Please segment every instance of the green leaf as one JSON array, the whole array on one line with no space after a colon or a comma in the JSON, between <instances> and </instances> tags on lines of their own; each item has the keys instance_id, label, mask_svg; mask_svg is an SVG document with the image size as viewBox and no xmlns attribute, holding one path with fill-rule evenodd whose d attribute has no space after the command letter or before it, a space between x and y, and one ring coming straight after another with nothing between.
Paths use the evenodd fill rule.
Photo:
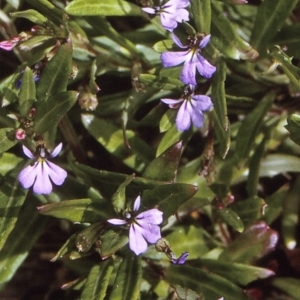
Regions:
<instances>
[{"instance_id":1,"label":"green leaf","mask_svg":"<svg viewBox=\"0 0 300 300\"><path fill-rule=\"evenodd\" d=\"M49 130L55 126L57 126L60 121L63 117L72 107L76 103L78 96L78 92L74 91L66 91L55 95L52 95L43 106L39 105L39 109L37 109L37 113L35 119L34 130L35 128L36 133L40 134L44 133Z\"/></svg>"},{"instance_id":2,"label":"green leaf","mask_svg":"<svg viewBox=\"0 0 300 300\"><path fill-rule=\"evenodd\" d=\"M20 210L25 200L27 193L20 188L19 189L19 184L18 179L10 176L2 180L0 187L0 211L1 209L0 228L1 235L0 244L0 248L1 250L6 241L11 231L14 229L16 221L18 220Z\"/></svg>"},{"instance_id":3,"label":"green leaf","mask_svg":"<svg viewBox=\"0 0 300 300\"><path fill-rule=\"evenodd\" d=\"M109 298L111 300L127 299L134 300L138 299L140 294L141 283L142 277L141 258L135 255L131 254L126 256L121 263L119 267L118 271L112 290L111 294Z\"/></svg>"},{"instance_id":4,"label":"green leaf","mask_svg":"<svg viewBox=\"0 0 300 300\"><path fill-rule=\"evenodd\" d=\"M108 259L92 267L89 273L86 281L83 287L83 291L82 291L80 299L83 300L103 300L107 294L107 290L112 272L114 268L114 263L113 259Z\"/></svg>"},{"instance_id":5,"label":"green leaf","mask_svg":"<svg viewBox=\"0 0 300 300\"><path fill-rule=\"evenodd\" d=\"M112 229L106 232L102 235L101 236L101 241L100 254L103 259L104 259L111 256L112 255L127 244L128 244L129 239L128 238L128 230L123 230L125 231Z\"/></svg>"},{"instance_id":6,"label":"green leaf","mask_svg":"<svg viewBox=\"0 0 300 300\"><path fill-rule=\"evenodd\" d=\"M161 133L165 132L170 129L175 122L177 112L176 110L168 109L167 111L162 117L159 124L159 130Z\"/></svg>"},{"instance_id":7,"label":"green leaf","mask_svg":"<svg viewBox=\"0 0 300 300\"><path fill-rule=\"evenodd\" d=\"M90 114L82 114L82 121L87 130L92 134L97 141L101 144L112 154L119 158L125 164L134 169L138 171L142 171L146 166L150 162L154 156L153 150L142 140L132 131L128 130L126 132L127 139L131 149L128 149L125 144L122 130L118 127L111 123L103 119L98 118Z\"/></svg>"},{"instance_id":8,"label":"green leaf","mask_svg":"<svg viewBox=\"0 0 300 300\"><path fill-rule=\"evenodd\" d=\"M174 184L168 184L159 186L151 190L147 190L143 192L142 199L142 205L146 207L151 208L156 205L158 206L159 210L163 211L163 217L165 221L166 219L172 215L175 214L180 205L189 199L194 196L198 189L198 188L194 186L189 184L184 184L176 183Z\"/></svg>"},{"instance_id":9,"label":"green leaf","mask_svg":"<svg viewBox=\"0 0 300 300\"><path fill-rule=\"evenodd\" d=\"M36 207L37 203L33 199L29 199L24 205L19 215L16 223L14 227L0 252L0 283L4 283L9 281L14 275L17 270L23 262L42 231L48 219L39 215L36 211Z\"/></svg>"},{"instance_id":10,"label":"green leaf","mask_svg":"<svg viewBox=\"0 0 300 300\"><path fill-rule=\"evenodd\" d=\"M252 224L259 219L260 219L263 214L266 204L263 199L260 198L256 196L244 200L236 202L231 205L230 206L231 209L237 213L243 222L245 227L247 227Z\"/></svg>"},{"instance_id":11,"label":"green leaf","mask_svg":"<svg viewBox=\"0 0 300 300\"><path fill-rule=\"evenodd\" d=\"M299 90L300 92L300 69L292 64L292 57L290 57L282 51L280 47L278 46L273 46L270 50L270 55L274 58L275 58L277 64L279 62L283 70L292 83L298 92Z\"/></svg>"},{"instance_id":12,"label":"green leaf","mask_svg":"<svg viewBox=\"0 0 300 300\"><path fill-rule=\"evenodd\" d=\"M282 231L282 235L284 242L285 246L290 250L295 248L297 244L297 226L299 222L299 215L298 213L300 208L300 204L298 196L300 191L300 177L299 174L292 187L287 194L285 200L284 198L283 207L282 223L281 227Z\"/></svg>"},{"instance_id":13,"label":"green leaf","mask_svg":"<svg viewBox=\"0 0 300 300\"><path fill-rule=\"evenodd\" d=\"M161 53L167 51L169 51L173 49L174 44L173 40L169 39L167 40L163 40L158 42L153 45L153 48L156 52Z\"/></svg>"},{"instance_id":14,"label":"green leaf","mask_svg":"<svg viewBox=\"0 0 300 300\"><path fill-rule=\"evenodd\" d=\"M77 250L75 244L75 234L73 234L64 244L58 251L55 256L51 259L51 262L55 262L57 259L61 258L68 253L72 252Z\"/></svg>"},{"instance_id":15,"label":"green leaf","mask_svg":"<svg viewBox=\"0 0 300 300\"><path fill-rule=\"evenodd\" d=\"M65 9L68 14L78 16L142 16L143 14L141 8L138 6L129 2L121 0L111 0L107 2L103 2L96 0L73 0Z\"/></svg>"},{"instance_id":16,"label":"green leaf","mask_svg":"<svg viewBox=\"0 0 300 300\"><path fill-rule=\"evenodd\" d=\"M259 5L256 17L252 31L250 42L259 52L259 53L263 52L270 41L280 29L294 8L298 1L296 0L292 0L288 1L284 0L279 0L274 2L273 0L265 0Z\"/></svg>"},{"instance_id":17,"label":"green leaf","mask_svg":"<svg viewBox=\"0 0 300 300\"><path fill-rule=\"evenodd\" d=\"M175 285L180 285L186 288L188 288L200 294L205 299L219 299L222 297L227 300L247 300L248 298L242 289L237 286L228 280L220 276L204 270L190 266L181 266L171 265L167 270L166 279L170 284Z\"/></svg>"},{"instance_id":18,"label":"green leaf","mask_svg":"<svg viewBox=\"0 0 300 300\"><path fill-rule=\"evenodd\" d=\"M47 22L47 18L41 14L37 11L32 9L27 9L29 10L23 11L12 12L11 15L14 18L25 18L36 24L43 25Z\"/></svg>"},{"instance_id":19,"label":"green leaf","mask_svg":"<svg viewBox=\"0 0 300 300\"><path fill-rule=\"evenodd\" d=\"M0 153L2 153L8 150L16 144L17 142L18 141L14 139L15 128L0 128Z\"/></svg>"},{"instance_id":20,"label":"green leaf","mask_svg":"<svg viewBox=\"0 0 300 300\"><path fill-rule=\"evenodd\" d=\"M295 278L288 278L290 277L285 278L277 277L272 281L272 285L277 288L283 291L287 294L292 297L294 297L295 300L299 299L299 288L300 280Z\"/></svg>"},{"instance_id":21,"label":"green leaf","mask_svg":"<svg viewBox=\"0 0 300 300\"><path fill-rule=\"evenodd\" d=\"M70 220L72 222L91 223L96 222L102 220L107 220L110 216L114 214L113 208L111 206L109 202L103 199L99 199L99 202L94 202L90 199L86 198L87 199L80 199L63 201L58 203L53 203L38 207L39 212L44 215L52 216L58 218Z\"/></svg>"},{"instance_id":22,"label":"green leaf","mask_svg":"<svg viewBox=\"0 0 300 300\"><path fill-rule=\"evenodd\" d=\"M22 79L22 81L19 95L20 115L23 117L27 117L29 111L32 107L36 99L36 91L33 73L29 67L26 67L23 74Z\"/></svg>"},{"instance_id":23,"label":"green leaf","mask_svg":"<svg viewBox=\"0 0 300 300\"><path fill-rule=\"evenodd\" d=\"M143 177L157 180L173 182L177 172L179 161L181 156L182 148L182 141L176 143L170 147L160 155L156 158L148 165L143 174Z\"/></svg>"},{"instance_id":24,"label":"green leaf","mask_svg":"<svg viewBox=\"0 0 300 300\"><path fill-rule=\"evenodd\" d=\"M223 252L220 256L219 259L223 261L228 261L244 263L250 263L256 260L261 258L265 255L274 250L278 240L278 236L277 232L271 229L263 222L258 222L247 229L230 244Z\"/></svg>"},{"instance_id":25,"label":"green leaf","mask_svg":"<svg viewBox=\"0 0 300 300\"><path fill-rule=\"evenodd\" d=\"M248 158L254 142L260 130L263 125L265 115L270 108L275 98L275 92L270 92L264 96L264 97L260 102L247 116L242 123L239 129L236 139L236 155L238 162L239 167L242 168L245 164Z\"/></svg>"},{"instance_id":26,"label":"green leaf","mask_svg":"<svg viewBox=\"0 0 300 300\"><path fill-rule=\"evenodd\" d=\"M225 262L218 260L208 259L200 260L200 266L211 272L219 275L231 281L236 284L242 285L246 285L256 280L261 279L267 278L275 274L270 270L262 268L239 263Z\"/></svg>"},{"instance_id":27,"label":"green leaf","mask_svg":"<svg viewBox=\"0 0 300 300\"><path fill-rule=\"evenodd\" d=\"M38 101L37 104L37 113L41 106L43 109L44 103L42 102L47 102L48 98L61 92L66 91L68 80L71 74L72 66L72 45L70 43L62 45L57 52L54 56L46 65L41 73L40 78L37 84L37 95L36 97ZM51 103L47 108L51 107L53 105Z\"/></svg>"},{"instance_id":28,"label":"green leaf","mask_svg":"<svg viewBox=\"0 0 300 300\"><path fill-rule=\"evenodd\" d=\"M116 212L119 213L123 210L125 209L126 197L126 193L125 195L126 189L126 187L131 183L135 176L135 174L131 174L133 175L127 177L125 181L120 185L115 193L112 197L112 204Z\"/></svg>"},{"instance_id":29,"label":"green leaf","mask_svg":"<svg viewBox=\"0 0 300 300\"><path fill-rule=\"evenodd\" d=\"M211 15L211 5L210 0L194 0L192 1L191 2L191 9L193 16L193 18L197 32L209 34L210 33Z\"/></svg>"},{"instance_id":30,"label":"green leaf","mask_svg":"<svg viewBox=\"0 0 300 300\"><path fill-rule=\"evenodd\" d=\"M17 166L19 162L23 160L23 158L21 158L11 153L3 153L0 157L0 174L3 176L7 174L10 171L15 168L16 164Z\"/></svg>"},{"instance_id":31,"label":"green leaf","mask_svg":"<svg viewBox=\"0 0 300 300\"><path fill-rule=\"evenodd\" d=\"M139 76L139 81L143 84L147 86L151 86L153 88L160 90L174 91L181 92L184 85L180 80L173 78L157 76L149 74L142 74L140 75Z\"/></svg>"},{"instance_id":32,"label":"green leaf","mask_svg":"<svg viewBox=\"0 0 300 300\"><path fill-rule=\"evenodd\" d=\"M284 127L290 132L290 139L299 145L300 145L300 115L296 114L291 114L293 115L288 116L287 121L288 124Z\"/></svg>"},{"instance_id":33,"label":"green leaf","mask_svg":"<svg viewBox=\"0 0 300 300\"><path fill-rule=\"evenodd\" d=\"M243 232L244 230L244 226L243 222L237 213L232 210L228 208L224 208L217 211L220 216L223 220L223 221L232 227L239 232Z\"/></svg>"}]
</instances>

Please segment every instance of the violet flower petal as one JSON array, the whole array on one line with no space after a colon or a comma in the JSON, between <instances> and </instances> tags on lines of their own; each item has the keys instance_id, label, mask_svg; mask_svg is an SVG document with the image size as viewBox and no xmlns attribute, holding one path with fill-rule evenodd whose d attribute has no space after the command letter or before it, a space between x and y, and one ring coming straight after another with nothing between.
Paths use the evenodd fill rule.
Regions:
<instances>
[{"instance_id":1,"label":"violet flower petal","mask_svg":"<svg viewBox=\"0 0 300 300\"><path fill-rule=\"evenodd\" d=\"M133 225L130 226L129 235L129 246L132 251L135 252L136 255L138 255L146 251L147 249L147 243L146 241L139 230Z\"/></svg>"},{"instance_id":2,"label":"violet flower petal","mask_svg":"<svg viewBox=\"0 0 300 300\"><path fill-rule=\"evenodd\" d=\"M146 222L144 220L140 222L138 223L140 224L135 224L131 225L134 226L136 231L139 231L146 240L151 244L155 244L161 237L160 227L158 225L150 224Z\"/></svg>"},{"instance_id":3,"label":"violet flower petal","mask_svg":"<svg viewBox=\"0 0 300 300\"><path fill-rule=\"evenodd\" d=\"M56 146L51 155L51 157L56 157L61 151L63 145L62 144L61 142L58 146Z\"/></svg>"},{"instance_id":4,"label":"violet flower petal","mask_svg":"<svg viewBox=\"0 0 300 300\"><path fill-rule=\"evenodd\" d=\"M184 252L178 259L172 260L172 263L176 265L180 265L184 264L189 254L188 252Z\"/></svg>"},{"instance_id":5,"label":"violet flower petal","mask_svg":"<svg viewBox=\"0 0 300 300\"><path fill-rule=\"evenodd\" d=\"M183 21L188 21L189 19L189 13L186 9L177 7L177 9L173 18L179 23L181 23Z\"/></svg>"},{"instance_id":6,"label":"violet flower petal","mask_svg":"<svg viewBox=\"0 0 300 300\"><path fill-rule=\"evenodd\" d=\"M183 45L180 39L173 33L172 34L172 38L176 45L181 48L183 49L187 49L188 47L187 45Z\"/></svg>"},{"instance_id":7,"label":"violet flower petal","mask_svg":"<svg viewBox=\"0 0 300 300\"><path fill-rule=\"evenodd\" d=\"M50 194L52 190L52 184L50 180L48 172L48 168L49 168L45 162L38 162L37 167L37 173L36 180L33 186L33 189L34 193L39 194Z\"/></svg>"},{"instance_id":8,"label":"violet flower petal","mask_svg":"<svg viewBox=\"0 0 300 300\"><path fill-rule=\"evenodd\" d=\"M34 156L30 150L25 146L24 145L22 146L23 152L28 158L34 158Z\"/></svg>"},{"instance_id":9,"label":"violet flower petal","mask_svg":"<svg viewBox=\"0 0 300 300\"><path fill-rule=\"evenodd\" d=\"M172 52L174 51L167 52L163 52L161 55L161 60L164 67L169 67L176 66L186 61L186 58L189 52L189 50L187 51L182 51Z\"/></svg>"},{"instance_id":10,"label":"violet flower petal","mask_svg":"<svg viewBox=\"0 0 300 300\"><path fill-rule=\"evenodd\" d=\"M216 70L216 67L212 65L203 57L198 53L197 54L198 62L196 65L198 71L202 76L206 78L210 78Z\"/></svg>"},{"instance_id":11,"label":"violet flower petal","mask_svg":"<svg viewBox=\"0 0 300 300\"><path fill-rule=\"evenodd\" d=\"M134 211L138 211L140 207L141 199L141 198L142 197L138 196L135 201L134 204L133 209Z\"/></svg>"},{"instance_id":12,"label":"violet flower petal","mask_svg":"<svg viewBox=\"0 0 300 300\"><path fill-rule=\"evenodd\" d=\"M21 171L18 176L18 179L23 187L24 188L28 188L32 186L36 178L38 169L37 167L38 163L37 161L34 165L35 166L28 166Z\"/></svg>"},{"instance_id":13,"label":"violet flower petal","mask_svg":"<svg viewBox=\"0 0 300 300\"><path fill-rule=\"evenodd\" d=\"M144 7L140 9L144 10L143 11L149 14L154 14L157 12L153 9L155 8L148 7Z\"/></svg>"},{"instance_id":14,"label":"violet flower petal","mask_svg":"<svg viewBox=\"0 0 300 300\"><path fill-rule=\"evenodd\" d=\"M188 84L196 85L197 84L196 79L196 67L198 63L198 60L196 55L194 55L192 51L189 51L188 56L187 54L186 60L183 66L181 74L180 79L183 83Z\"/></svg>"},{"instance_id":15,"label":"violet flower petal","mask_svg":"<svg viewBox=\"0 0 300 300\"><path fill-rule=\"evenodd\" d=\"M124 225L128 223L124 220L118 219L112 218L114 219L110 219L106 221L109 223L115 225Z\"/></svg>"},{"instance_id":16,"label":"violet flower petal","mask_svg":"<svg viewBox=\"0 0 300 300\"><path fill-rule=\"evenodd\" d=\"M157 209L152 209L148 210L139 214L136 218L136 219L139 224L146 223L150 225L153 224L158 225L162 223L163 221L163 216L162 218L163 213Z\"/></svg>"},{"instance_id":17,"label":"violet flower petal","mask_svg":"<svg viewBox=\"0 0 300 300\"><path fill-rule=\"evenodd\" d=\"M199 45L199 46L201 49L205 47L206 47L206 46L210 40L211 35L209 34L210 35L206 35L201 41Z\"/></svg>"},{"instance_id":18,"label":"violet flower petal","mask_svg":"<svg viewBox=\"0 0 300 300\"><path fill-rule=\"evenodd\" d=\"M199 128L203 126L204 120L204 116L201 110L199 110L195 107L193 107L191 103L188 103L187 106L187 108L190 114L192 122L193 123L195 127Z\"/></svg>"},{"instance_id":19,"label":"violet flower petal","mask_svg":"<svg viewBox=\"0 0 300 300\"><path fill-rule=\"evenodd\" d=\"M190 115L186 107L187 103L186 102L188 101L184 101L180 108L179 109L176 119L176 125L178 130L180 131L184 131L189 129L191 124L191 120Z\"/></svg>"},{"instance_id":20,"label":"violet flower petal","mask_svg":"<svg viewBox=\"0 0 300 300\"><path fill-rule=\"evenodd\" d=\"M45 161L45 168L47 164L47 169L49 176L53 182L57 185L62 185L65 180L67 176L67 172L65 170L49 161Z\"/></svg>"},{"instance_id":21,"label":"violet flower petal","mask_svg":"<svg viewBox=\"0 0 300 300\"><path fill-rule=\"evenodd\" d=\"M213 105L213 104L210 97L205 95L193 95L192 98L191 102L194 108L202 111L208 111Z\"/></svg>"},{"instance_id":22,"label":"violet flower petal","mask_svg":"<svg viewBox=\"0 0 300 300\"><path fill-rule=\"evenodd\" d=\"M169 17L166 13L161 13L160 18L162 26L166 29L170 31L171 31L177 27L177 23L174 19Z\"/></svg>"},{"instance_id":23,"label":"violet flower petal","mask_svg":"<svg viewBox=\"0 0 300 300\"><path fill-rule=\"evenodd\" d=\"M164 98L160 100L166 104L171 105L173 106L178 104L182 102L183 101L184 101L182 98L178 99L178 100L166 98Z\"/></svg>"}]
</instances>

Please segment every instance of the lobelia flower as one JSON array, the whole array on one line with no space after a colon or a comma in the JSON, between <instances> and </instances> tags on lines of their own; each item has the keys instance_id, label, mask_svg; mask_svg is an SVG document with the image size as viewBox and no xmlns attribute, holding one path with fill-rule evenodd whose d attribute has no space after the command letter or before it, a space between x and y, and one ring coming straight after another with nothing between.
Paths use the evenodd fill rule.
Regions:
<instances>
[{"instance_id":1,"label":"lobelia flower","mask_svg":"<svg viewBox=\"0 0 300 300\"><path fill-rule=\"evenodd\" d=\"M189 254L189 252L185 252L177 259L172 259L172 263L175 265L183 265L185 262Z\"/></svg>"},{"instance_id":2,"label":"lobelia flower","mask_svg":"<svg viewBox=\"0 0 300 300\"><path fill-rule=\"evenodd\" d=\"M125 220L119 219L111 219L107 220L110 224L117 225L130 225L129 234L129 246L132 251L137 255L141 254L147 250L147 242L153 244L157 242L157 240L161 238L160 228L158 225L162 223L163 219L162 217L163 213L157 209L151 209L141 213L137 215L136 214L140 207L141 199L139 195L134 202L133 211L132 213L126 212L125 215Z\"/></svg>"},{"instance_id":3,"label":"lobelia flower","mask_svg":"<svg viewBox=\"0 0 300 300\"><path fill-rule=\"evenodd\" d=\"M33 184L33 189L34 193L39 194L47 194L51 193L52 189L52 184L50 178L54 184L58 185L62 185L64 181L67 176L67 172L60 167L54 164L47 159L50 157L56 157L60 152L62 148L62 143L60 143L53 151L51 155L45 148L44 145L39 145L36 150L37 155L34 155L28 148L23 145L23 151L26 156L31 159L37 157L37 161L33 165L29 165L21 171L18 177L21 184L24 188L30 188Z\"/></svg>"},{"instance_id":4,"label":"lobelia flower","mask_svg":"<svg viewBox=\"0 0 300 300\"><path fill-rule=\"evenodd\" d=\"M184 93L181 98L177 100L173 99L165 98L161 99L161 101L169 105L170 108L179 108L176 119L176 126L179 131L185 131L189 129L192 122L196 128L202 128L204 121L204 116L203 111L208 111L213 105L209 96L203 95L194 95L194 87L190 85L189 89L186 89Z\"/></svg>"},{"instance_id":5,"label":"lobelia flower","mask_svg":"<svg viewBox=\"0 0 300 300\"><path fill-rule=\"evenodd\" d=\"M177 23L180 22L189 20L189 14L187 10L185 9L189 4L189 0L170 0L163 4L162 6L162 1L160 1L160 6L149 7L145 7L141 9L150 14L160 15L161 23L164 28L170 31L177 27Z\"/></svg>"},{"instance_id":6,"label":"lobelia flower","mask_svg":"<svg viewBox=\"0 0 300 300\"><path fill-rule=\"evenodd\" d=\"M188 84L196 85L196 68L201 75L206 78L210 78L215 71L216 71L216 67L212 65L200 54L202 49L207 45L210 40L211 35L198 34L188 39L188 45L183 45L179 39L172 33L172 38L176 45L185 50L183 51L177 51L163 52L161 55L161 60L164 67L172 67L184 63L181 74L180 79L183 83Z\"/></svg>"}]
</instances>

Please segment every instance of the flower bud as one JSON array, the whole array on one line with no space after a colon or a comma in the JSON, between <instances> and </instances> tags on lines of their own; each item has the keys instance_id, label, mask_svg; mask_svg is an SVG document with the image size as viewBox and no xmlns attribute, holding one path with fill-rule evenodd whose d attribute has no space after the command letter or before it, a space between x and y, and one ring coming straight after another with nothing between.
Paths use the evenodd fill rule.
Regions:
<instances>
[{"instance_id":1,"label":"flower bud","mask_svg":"<svg viewBox=\"0 0 300 300\"><path fill-rule=\"evenodd\" d=\"M24 130L20 128L18 128L15 132L15 138L18 140L24 140L26 138L26 134Z\"/></svg>"}]
</instances>

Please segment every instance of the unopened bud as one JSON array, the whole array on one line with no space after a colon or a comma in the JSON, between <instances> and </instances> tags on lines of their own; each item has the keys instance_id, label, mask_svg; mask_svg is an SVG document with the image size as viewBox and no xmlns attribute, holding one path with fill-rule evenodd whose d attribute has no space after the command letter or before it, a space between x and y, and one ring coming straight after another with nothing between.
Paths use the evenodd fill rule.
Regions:
<instances>
[{"instance_id":1,"label":"unopened bud","mask_svg":"<svg viewBox=\"0 0 300 300\"><path fill-rule=\"evenodd\" d=\"M24 130L20 128L18 128L15 132L15 138L18 140L24 140L26 138L26 134Z\"/></svg>"},{"instance_id":2,"label":"unopened bud","mask_svg":"<svg viewBox=\"0 0 300 300\"><path fill-rule=\"evenodd\" d=\"M88 92L81 92L79 98L78 102L82 109L88 110L92 111L95 110L98 104L98 100L96 96Z\"/></svg>"},{"instance_id":3,"label":"unopened bud","mask_svg":"<svg viewBox=\"0 0 300 300\"><path fill-rule=\"evenodd\" d=\"M35 117L36 113L36 108L31 108L28 114L28 118L31 119L33 119Z\"/></svg>"}]
</instances>

